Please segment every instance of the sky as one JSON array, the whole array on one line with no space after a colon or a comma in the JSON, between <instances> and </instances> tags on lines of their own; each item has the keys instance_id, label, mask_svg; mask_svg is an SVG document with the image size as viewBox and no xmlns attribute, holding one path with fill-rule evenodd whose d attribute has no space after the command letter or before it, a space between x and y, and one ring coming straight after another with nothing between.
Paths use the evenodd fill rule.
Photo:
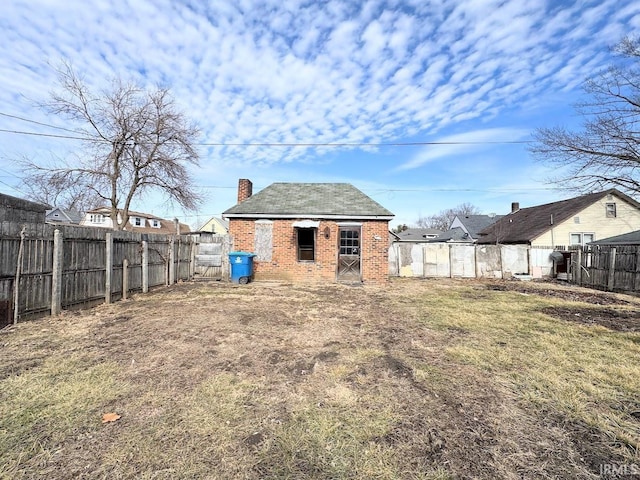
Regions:
<instances>
[{"instance_id":1,"label":"sky","mask_svg":"<svg viewBox=\"0 0 640 480\"><path fill-rule=\"evenodd\" d=\"M625 35L640 35L640 2L629 0L385 0L361 1L275 0L182 0L7 0L0 16L0 131L0 178L0 192L24 198L16 160L24 157L44 163L54 156L67 159L80 150L79 141L19 133L57 134L61 131L34 122L68 128L65 120L41 109L57 82L56 70L66 61L96 91L107 88L115 77L134 81L147 88L167 87L184 115L199 127L200 164L191 171L206 200L196 212L186 212L155 194L134 201L133 209L197 225L235 205L238 178L251 178L256 192L274 182L349 182L397 215L389 225L414 224L418 219L464 203L474 204L482 213L508 214L512 201L525 208L574 196L547 183L555 172L531 157L527 146L536 128L556 126L581 127L573 105L583 99L582 82L615 61L609 49Z\"/></svg>"}]
</instances>

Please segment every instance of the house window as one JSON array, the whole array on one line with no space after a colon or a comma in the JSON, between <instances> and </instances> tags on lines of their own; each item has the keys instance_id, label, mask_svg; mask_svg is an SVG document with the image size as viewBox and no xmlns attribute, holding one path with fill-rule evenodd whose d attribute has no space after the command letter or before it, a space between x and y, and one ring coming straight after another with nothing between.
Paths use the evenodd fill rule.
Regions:
<instances>
[{"instance_id":1,"label":"house window","mask_svg":"<svg viewBox=\"0 0 640 480\"><path fill-rule=\"evenodd\" d=\"M315 235L316 229L312 228L297 228L297 241L298 261L315 261Z\"/></svg>"},{"instance_id":2,"label":"house window","mask_svg":"<svg viewBox=\"0 0 640 480\"><path fill-rule=\"evenodd\" d=\"M616 213L616 204L614 203L607 203L606 206L606 217L609 218L614 218L617 216Z\"/></svg>"},{"instance_id":3,"label":"house window","mask_svg":"<svg viewBox=\"0 0 640 480\"><path fill-rule=\"evenodd\" d=\"M99 223L104 223L104 216L101 214L91 214L90 217L90 222L92 223L101 224Z\"/></svg>"},{"instance_id":4,"label":"house window","mask_svg":"<svg viewBox=\"0 0 640 480\"><path fill-rule=\"evenodd\" d=\"M359 236L360 232L356 230L341 230L340 235L340 255L358 255L360 246L360 240Z\"/></svg>"},{"instance_id":5,"label":"house window","mask_svg":"<svg viewBox=\"0 0 640 480\"><path fill-rule=\"evenodd\" d=\"M595 237L594 233L570 233L570 245L581 245L583 246L589 243L594 241Z\"/></svg>"},{"instance_id":6,"label":"house window","mask_svg":"<svg viewBox=\"0 0 640 480\"><path fill-rule=\"evenodd\" d=\"M155 228L160 228L160 221L156 219L153 219L152 222L152 226Z\"/></svg>"},{"instance_id":7,"label":"house window","mask_svg":"<svg viewBox=\"0 0 640 480\"><path fill-rule=\"evenodd\" d=\"M142 219L139 217L134 217L132 223L136 226L141 226L142 224Z\"/></svg>"}]
</instances>

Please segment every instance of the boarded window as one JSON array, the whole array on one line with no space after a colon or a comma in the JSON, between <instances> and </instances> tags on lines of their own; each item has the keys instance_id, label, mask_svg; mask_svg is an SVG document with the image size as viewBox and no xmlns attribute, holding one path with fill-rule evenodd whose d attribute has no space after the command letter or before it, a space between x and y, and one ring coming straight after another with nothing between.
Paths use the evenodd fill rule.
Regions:
<instances>
[{"instance_id":1,"label":"boarded window","mask_svg":"<svg viewBox=\"0 0 640 480\"><path fill-rule=\"evenodd\" d=\"M273 225L271 221L260 220L255 222L254 251L256 255L255 261L272 261Z\"/></svg>"},{"instance_id":2,"label":"boarded window","mask_svg":"<svg viewBox=\"0 0 640 480\"><path fill-rule=\"evenodd\" d=\"M315 261L315 236L316 228L297 228L298 261Z\"/></svg>"}]
</instances>

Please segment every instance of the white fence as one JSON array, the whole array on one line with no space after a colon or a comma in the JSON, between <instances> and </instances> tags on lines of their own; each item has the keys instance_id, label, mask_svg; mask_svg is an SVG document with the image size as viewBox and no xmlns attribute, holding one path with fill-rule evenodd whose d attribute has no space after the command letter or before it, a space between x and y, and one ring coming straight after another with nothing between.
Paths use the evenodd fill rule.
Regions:
<instances>
[{"instance_id":1,"label":"white fence","mask_svg":"<svg viewBox=\"0 0 640 480\"><path fill-rule=\"evenodd\" d=\"M525 245L468 245L443 243L393 242L389 250L389 272L391 276L412 277L455 277L478 278L509 278L515 274L523 274L538 278L552 275L554 266L550 256L554 249L543 247L532 247Z\"/></svg>"}]
</instances>

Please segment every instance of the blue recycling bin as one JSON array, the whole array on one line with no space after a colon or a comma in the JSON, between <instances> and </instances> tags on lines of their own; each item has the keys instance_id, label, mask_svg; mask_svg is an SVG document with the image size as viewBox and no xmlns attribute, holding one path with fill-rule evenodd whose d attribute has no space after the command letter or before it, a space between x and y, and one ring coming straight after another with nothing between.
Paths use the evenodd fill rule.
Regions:
<instances>
[{"instance_id":1,"label":"blue recycling bin","mask_svg":"<svg viewBox=\"0 0 640 480\"><path fill-rule=\"evenodd\" d=\"M238 251L234 252L230 252L229 254L231 281L232 283L247 284L253 275L253 258L257 255L247 252Z\"/></svg>"}]
</instances>

